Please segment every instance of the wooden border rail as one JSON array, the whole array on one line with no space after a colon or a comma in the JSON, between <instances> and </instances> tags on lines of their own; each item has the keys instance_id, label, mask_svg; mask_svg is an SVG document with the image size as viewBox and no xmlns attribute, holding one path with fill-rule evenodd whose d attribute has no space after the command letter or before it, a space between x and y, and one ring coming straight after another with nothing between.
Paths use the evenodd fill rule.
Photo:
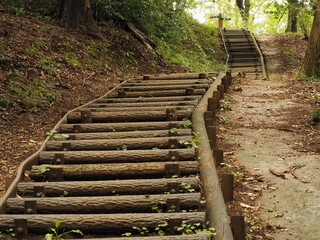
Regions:
<instances>
[{"instance_id":1,"label":"wooden border rail","mask_svg":"<svg viewBox=\"0 0 320 240\"><path fill-rule=\"evenodd\" d=\"M197 152L193 149L180 148L182 143L190 138L190 130L185 129L177 130L174 136L162 133L167 129L171 130L182 124L189 124L182 119L190 114L182 108L182 116L176 108L164 107L164 114L157 111L150 112L149 116L141 111L135 111L131 102L141 94L136 91L119 91L127 88L130 81L123 82L103 96L68 112L55 126L53 131L57 131L63 127L67 133L71 131L68 141L60 141L52 142L53 132L45 140L38 151L24 161L19 168L17 176L7 190L4 197L0 199L0 229L13 224L17 232L22 240L29 224L33 232L41 232L56 221L64 221L64 228L71 230L75 225L85 223L81 230L100 232L107 231L120 231L132 229L133 221L140 227L146 226L154 227L161 222L169 219L170 229L174 226L179 226L184 219L190 224L209 221L209 226L216 229L215 240L233 240L229 219L215 166L219 160L214 157L220 155L211 151L216 145L212 139L216 136L208 135L205 116L209 110L212 116L219 106L219 102L231 81L230 74L226 78L226 73L220 73L205 93L192 115L193 131L197 133L200 141ZM189 208L199 207L200 193L187 193L179 194L179 187L182 180L170 177L179 173L191 174L200 171L201 189L194 178L185 178L196 191L202 190L205 197L206 212L188 212L148 213L156 201L151 197L157 197L166 190L176 194L166 196L167 208L180 209L180 205ZM189 102L199 98L196 85L181 91L169 91L168 97L163 96L161 92L153 91L155 101L165 105L163 101L174 102L182 100L190 106ZM26 170L30 171L33 179L42 179L46 173L41 171L41 163L51 163L48 179L56 182L65 179L80 180L82 189L77 192L77 182L61 182L61 184L35 182L27 183L22 181ZM196 73L192 74L180 74L149 76L134 80L138 84L149 85L149 80L162 79L209 79L212 74ZM116 139L131 146L129 151L113 151L122 146L114 138L111 129L124 128L132 130L129 135L121 134ZM150 240L199 239L208 239L206 235L189 235L154 237L145 238ZM104 104L121 106L128 101L128 113L90 110L96 108L105 108ZM136 202L136 207L130 204L121 207L135 211L134 215L118 212L117 201L130 201ZM143 184L133 178L143 176L162 177L165 170L166 181L151 179L146 179ZM166 148L151 152L146 151L135 142L135 138L147 149L160 145ZM144 192L152 195L142 197L136 189L135 184L142 188ZM59 205L66 190L70 194L64 204ZM147 138L142 139L138 129L142 130L145 126ZM117 116L130 121L119 125ZM107 239L144 239L144 237L120 238L104 238ZM45 198L37 200L38 193L45 197L51 197L48 203ZM125 196L109 196L115 190ZM28 194L34 197L14 198L18 195ZM116 184L117 177L121 175L122 186ZM100 213L98 218L93 213L103 211L109 214ZM42 191L45 185L52 188L48 191ZM103 122L94 124L94 129L90 128L91 122ZM91 179L83 178L89 171ZM94 180L95 185L85 180ZM178 85L171 85L175 89L179 89ZM152 122L147 123L141 122L145 119ZM28 214L29 223L23 213ZM127 93L134 93L125 99ZM112 96L111 102L105 98ZM143 102L148 105L150 99ZM124 169L129 172L123 175ZM187 195L189 199L182 199ZM86 163L85 167L79 164ZM199 81L199 87L203 82ZM135 86L132 90L138 90ZM150 86L144 88L150 90ZM215 102L211 101L214 96ZM151 138L156 135L157 139ZM155 190L152 186L157 186Z\"/></svg>"},{"instance_id":2,"label":"wooden border rail","mask_svg":"<svg viewBox=\"0 0 320 240\"><path fill-rule=\"evenodd\" d=\"M212 227L216 228L217 234L215 237L216 240L232 240L233 238L232 232L230 226L230 222L224 201L222 192L220 188L219 182L219 178L216 169L216 159L214 159L211 149L204 118L204 114L208 109L208 99L212 97L214 92L221 83L225 73L219 75L216 81L212 85L202 99L195 111L192 117L194 126L194 131L198 132L200 139L199 152L200 160L199 158L200 166L200 175L203 185L204 185L203 190L206 197L206 202L207 216L211 226Z\"/></svg>"}]
</instances>

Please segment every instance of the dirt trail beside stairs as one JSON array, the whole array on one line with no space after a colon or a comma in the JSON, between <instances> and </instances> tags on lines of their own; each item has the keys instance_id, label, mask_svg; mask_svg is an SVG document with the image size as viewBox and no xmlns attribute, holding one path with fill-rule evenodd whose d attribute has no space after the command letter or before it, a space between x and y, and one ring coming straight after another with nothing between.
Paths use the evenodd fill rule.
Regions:
<instances>
[{"instance_id":1,"label":"dirt trail beside stairs","mask_svg":"<svg viewBox=\"0 0 320 240\"><path fill-rule=\"evenodd\" d=\"M221 118L219 132L222 141L226 149L226 161L237 166L243 166L252 175L259 176L261 180L260 188L255 191L263 194L248 211L248 206L238 203L245 214L248 227L247 234L257 225L251 220L253 214L259 217L265 225L265 231L269 231L266 236L278 240L318 240L320 235L319 223L320 213L320 138L320 125L311 127L307 124L312 111L320 101L320 84L311 82L300 82L296 80L292 80L290 75L282 74L271 74L270 81L258 80L244 80L240 83L234 85L232 90L225 96L230 108L220 113ZM269 59L269 67L276 70L281 62L279 58L274 61L278 66L272 66L272 59ZM245 181L240 180L241 184L246 185ZM252 238L247 239L264 239L260 237ZM283 64L280 68L286 68Z\"/></svg>"}]
</instances>

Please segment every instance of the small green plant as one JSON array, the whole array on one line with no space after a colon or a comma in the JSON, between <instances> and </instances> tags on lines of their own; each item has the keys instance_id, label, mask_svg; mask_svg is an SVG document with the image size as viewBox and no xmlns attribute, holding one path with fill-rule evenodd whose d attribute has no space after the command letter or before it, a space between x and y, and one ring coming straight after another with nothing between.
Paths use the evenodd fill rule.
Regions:
<instances>
[{"instance_id":1,"label":"small green plant","mask_svg":"<svg viewBox=\"0 0 320 240\"><path fill-rule=\"evenodd\" d=\"M42 164L39 170L41 173L46 173L50 171L50 166L52 165L48 164Z\"/></svg>"},{"instance_id":2,"label":"small green plant","mask_svg":"<svg viewBox=\"0 0 320 240\"><path fill-rule=\"evenodd\" d=\"M63 191L63 194L59 196L62 197L67 197L69 195L68 191Z\"/></svg>"},{"instance_id":3,"label":"small green plant","mask_svg":"<svg viewBox=\"0 0 320 240\"><path fill-rule=\"evenodd\" d=\"M169 225L168 221L163 222L165 223L158 224L156 228L155 229L155 230L158 234L159 236L163 236L165 235L165 231L168 229Z\"/></svg>"},{"instance_id":4,"label":"small green plant","mask_svg":"<svg viewBox=\"0 0 320 240\"><path fill-rule=\"evenodd\" d=\"M38 141L30 139L28 144L32 146L38 146L42 144L42 142L40 141Z\"/></svg>"},{"instance_id":5,"label":"small green plant","mask_svg":"<svg viewBox=\"0 0 320 240\"><path fill-rule=\"evenodd\" d=\"M226 100L222 99L221 101L220 99L220 105L222 110L232 110L230 106L230 102Z\"/></svg>"},{"instance_id":6,"label":"small green plant","mask_svg":"<svg viewBox=\"0 0 320 240\"><path fill-rule=\"evenodd\" d=\"M119 150L127 151L129 146L127 145L123 145L119 148L116 149Z\"/></svg>"},{"instance_id":7,"label":"small green plant","mask_svg":"<svg viewBox=\"0 0 320 240\"><path fill-rule=\"evenodd\" d=\"M165 104L165 106L175 106L175 104L173 103L169 103Z\"/></svg>"},{"instance_id":8,"label":"small green plant","mask_svg":"<svg viewBox=\"0 0 320 240\"><path fill-rule=\"evenodd\" d=\"M316 124L316 123L320 122L320 108L317 108L313 113L309 121L309 125L311 125L311 126Z\"/></svg>"},{"instance_id":9,"label":"small green plant","mask_svg":"<svg viewBox=\"0 0 320 240\"><path fill-rule=\"evenodd\" d=\"M53 228L49 228L50 233L48 233L46 234L44 239L47 240L51 240L62 239L63 236L72 233L78 234L82 236L83 236L83 234L81 230L71 230L63 233L59 233L59 227L60 227L62 222L60 221L55 221L55 226Z\"/></svg>"},{"instance_id":10,"label":"small green plant","mask_svg":"<svg viewBox=\"0 0 320 240\"><path fill-rule=\"evenodd\" d=\"M231 169L233 166L230 164L226 163L222 163L219 165L221 165L223 169Z\"/></svg>"},{"instance_id":11,"label":"small green plant","mask_svg":"<svg viewBox=\"0 0 320 240\"><path fill-rule=\"evenodd\" d=\"M47 74L50 76L55 77L57 76L57 68L61 67L61 64L54 59L55 58L50 57L46 57L46 58L40 60L39 63L38 67L42 70Z\"/></svg>"},{"instance_id":12,"label":"small green plant","mask_svg":"<svg viewBox=\"0 0 320 240\"><path fill-rule=\"evenodd\" d=\"M189 224L185 221L182 221L182 223L180 227L176 230L183 234L205 234L210 238L214 236L216 231L214 228L208 228L207 224L203 224L199 223Z\"/></svg>"},{"instance_id":13,"label":"small green plant","mask_svg":"<svg viewBox=\"0 0 320 240\"><path fill-rule=\"evenodd\" d=\"M171 130L170 128L170 133L175 136L178 135L178 129L176 128L172 128Z\"/></svg>"},{"instance_id":14,"label":"small green plant","mask_svg":"<svg viewBox=\"0 0 320 240\"><path fill-rule=\"evenodd\" d=\"M233 172L232 174L236 177L237 177L241 178L245 176L243 173L237 172Z\"/></svg>"},{"instance_id":15,"label":"small green plant","mask_svg":"<svg viewBox=\"0 0 320 240\"><path fill-rule=\"evenodd\" d=\"M292 49L288 47L286 47L282 49L284 55L289 58L292 56Z\"/></svg>"},{"instance_id":16,"label":"small green plant","mask_svg":"<svg viewBox=\"0 0 320 240\"><path fill-rule=\"evenodd\" d=\"M52 136L51 139L51 140L56 141L61 141L69 139L70 136L67 134L57 134L57 131L53 130L50 131L45 133L47 134L44 135L44 138L46 138L50 136Z\"/></svg>"},{"instance_id":17,"label":"small green plant","mask_svg":"<svg viewBox=\"0 0 320 240\"><path fill-rule=\"evenodd\" d=\"M124 233L120 236L129 237L133 234L131 232L127 232L125 233Z\"/></svg>"},{"instance_id":18,"label":"small green plant","mask_svg":"<svg viewBox=\"0 0 320 240\"><path fill-rule=\"evenodd\" d=\"M311 141L312 144L319 144L320 142L320 136L316 136L312 138Z\"/></svg>"},{"instance_id":19,"label":"small green plant","mask_svg":"<svg viewBox=\"0 0 320 240\"><path fill-rule=\"evenodd\" d=\"M15 237L14 229L10 228L11 229L1 230L0 229L0 234L8 234L12 236L13 237Z\"/></svg>"},{"instance_id":20,"label":"small green plant","mask_svg":"<svg viewBox=\"0 0 320 240\"><path fill-rule=\"evenodd\" d=\"M181 126L182 129L188 129L193 127L191 126L193 126L191 122L190 123L186 123Z\"/></svg>"},{"instance_id":21,"label":"small green plant","mask_svg":"<svg viewBox=\"0 0 320 240\"><path fill-rule=\"evenodd\" d=\"M195 189L193 189L191 183L189 182L184 182L180 184L181 190L180 188L180 192L187 193L195 192Z\"/></svg>"},{"instance_id":22,"label":"small green plant","mask_svg":"<svg viewBox=\"0 0 320 240\"><path fill-rule=\"evenodd\" d=\"M113 127L109 127L109 130L113 132L116 132L116 129Z\"/></svg>"},{"instance_id":23,"label":"small green plant","mask_svg":"<svg viewBox=\"0 0 320 240\"><path fill-rule=\"evenodd\" d=\"M188 140L183 140L179 141L180 144L185 146L185 147L189 149L194 148L198 148L198 146L200 143L200 141L198 137L195 137L195 138Z\"/></svg>"},{"instance_id":24,"label":"small green plant","mask_svg":"<svg viewBox=\"0 0 320 240\"><path fill-rule=\"evenodd\" d=\"M224 124L228 124L229 122L229 120L223 117L220 117L219 119L219 123Z\"/></svg>"},{"instance_id":25,"label":"small green plant","mask_svg":"<svg viewBox=\"0 0 320 240\"><path fill-rule=\"evenodd\" d=\"M69 139L70 136L67 134L54 134L52 138L53 141L61 141Z\"/></svg>"},{"instance_id":26,"label":"small green plant","mask_svg":"<svg viewBox=\"0 0 320 240\"><path fill-rule=\"evenodd\" d=\"M140 227L142 228L134 226L132 227L135 231L136 230L142 235L147 235L145 234L149 233L149 229L146 227Z\"/></svg>"},{"instance_id":27,"label":"small green plant","mask_svg":"<svg viewBox=\"0 0 320 240\"><path fill-rule=\"evenodd\" d=\"M159 201L155 203L152 207L152 211L154 211L158 213L164 212L163 211L163 209L166 204L167 206L167 202L165 201L159 200Z\"/></svg>"}]
</instances>

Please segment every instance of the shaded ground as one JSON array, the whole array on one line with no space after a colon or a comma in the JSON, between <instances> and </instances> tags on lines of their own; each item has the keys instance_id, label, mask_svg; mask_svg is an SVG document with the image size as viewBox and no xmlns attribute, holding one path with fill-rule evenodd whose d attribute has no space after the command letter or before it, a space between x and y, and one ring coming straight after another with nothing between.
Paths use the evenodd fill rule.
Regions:
<instances>
[{"instance_id":1,"label":"shaded ground","mask_svg":"<svg viewBox=\"0 0 320 240\"><path fill-rule=\"evenodd\" d=\"M308 125L312 111L320 102L320 83L306 82L301 82L292 79L291 70L295 71L302 59L304 42L300 35L275 35L274 38L270 36L263 36L261 44L267 57L270 76L270 81L254 80L245 80L233 87L233 91L226 97L226 110L221 112L220 126L219 131L221 144L226 148L225 158L232 166L231 171L238 175L236 185L238 191L235 197L235 202L229 205L230 211L234 213L244 213L246 219L248 239L305 240L314 240L319 239L320 233L318 226L318 220L320 216L320 206L319 202L320 192L320 143L319 138L320 126L312 126ZM298 49L294 46L302 46L300 51L293 51L290 59L283 51L283 47L290 49Z\"/></svg>"}]
</instances>

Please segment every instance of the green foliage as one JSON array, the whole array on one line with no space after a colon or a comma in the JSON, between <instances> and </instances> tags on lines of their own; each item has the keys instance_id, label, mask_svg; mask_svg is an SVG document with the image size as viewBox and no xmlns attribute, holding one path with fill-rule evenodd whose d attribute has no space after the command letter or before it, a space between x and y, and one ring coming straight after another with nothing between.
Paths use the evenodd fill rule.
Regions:
<instances>
[{"instance_id":1,"label":"green foliage","mask_svg":"<svg viewBox=\"0 0 320 240\"><path fill-rule=\"evenodd\" d=\"M311 125L314 125L319 122L320 122L320 108L317 108L313 113L309 121L310 126Z\"/></svg>"},{"instance_id":2,"label":"green foliage","mask_svg":"<svg viewBox=\"0 0 320 240\"><path fill-rule=\"evenodd\" d=\"M181 226L177 229L180 233L187 234L205 234L210 238L214 236L216 231L214 228L208 228L207 224L203 224L199 223L189 224L185 221L182 221L182 222Z\"/></svg>"},{"instance_id":3,"label":"green foliage","mask_svg":"<svg viewBox=\"0 0 320 240\"><path fill-rule=\"evenodd\" d=\"M45 106L49 105L52 101L60 99L60 90L50 89L52 83L39 79L33 79L29 85L25 84L21 82L10 82L6 87L5 92L6 94L4 98L0 103L0 105L7 107L11 105L15 102L18 103L27 108L38 106Z\"/></svg>"},{"instance_id":4,"label":"green foliage","mask_svg":"<svg viewBox=\"0 0 320 240\"><path fill-rule=\"evenodd\" d=\"M99 0L92 0L92 7L95 13L96 20L101 21L107 21L111 20L123 22L127 21L132 22L139 28L143 30L151 36L158 46L157 51L171 61L178 63L186 67L192 71L209 71L220 70L224 67L216 60L217 56L215 52L214 47L216 41L214 37L214 28L206 26L195 21L187 11L195 6L196 1L192 0L172 1L127 0L123 1ZM134 67L134 62L123 62L124 67Z\"/></svg>"},{"instance_id":5,"label":"green foliage","mask_svg":"<svg viewBox=\"0 0 320 240\"><path fill-rule=\"evenodd\" d=\"M305 76L303 76L299 79L302 81L316 82L320 82L320 78L313 76L309 77Z\"/></svg>"},{"instance_id":6,"label":"green foliage","mask_svg":"<svg viewBox=\"0 0 320 240\"><path fill-rule=\"evenodd\" d=\"M191 71L197 72L205 71L203 72L216 70L217 71L225 69L225 66L216 59L220 57L214 48L216 41L214 37L214 28L200 24L187 15L181 15L181 26L177 26L177 28L166 30L166 32L162 37L161 35L152 33L158 45L158 52L160 53L170 60L186 67Z\"/></svg>"},{"instance_id":7,"label":"green foliage","mask_svg":"<svg viewBox=\"0 0 320 240\"><path fill-rule=\"evenodd\" d=\"M57 2L56 0L2 0L3 4L7 12L18 15L22 14L31 13L35 15L51 15Z\"/></svg>"},{"instance_id":8,"label":"green foliage","mask_svg":"<svg viewBox=\"0 0 320 240\"><path fill-rule=\"evenodd\" d=\"M180 188L181 188L180 192L189 193L194 192L195 190L194 188L193 190L191 183L189 182L183 182L182 184L181 182Z\"/></svg>"},{"instance_id":9,"label":"green foliage","mask_svg":"<svg viewBox=\"0 0 320 240\"><path fill-rule=\"evenodd\" d=\"M13 237L15 237L14 229L10 228L11 229L0 230L0 234L8 234L12 236Z\"/></svg>"},{"instance_id":10,"label":"green foliage","mask_svg":"<svg viewBox=\"0 0 320 240\"><path fill-rule=\"evenodd\" d=\"M62 239L63 236L69 234L73 233L76 234L83 236L83 235L82 231L78 230L71 230L66 232L60 233L59 230L60 227L62 222L60 221L55 221L55 226L53 228L49 228L49 233L46 234L44 238L46 240L51 240Z\"/></svg>"},{"instance_id":11,"label":"green foliage","mask_svg":"<svg viewBox=\"0 0 320 240\"><path fill-rule=\"evenodd\" d=\"M132 228L137 231L142 235L144 235L148 233L149 233L149 229L146 227L139 227L133 226Z\"/></svg>"},{"instance_id":12,"label":"green foliage","mask_svg":"<svg viewBox=\"0 0 320 240\"><path fill-rule=\"evenodd\" d=\"M192 138L194 139L187 140L183 140L179 141L179 145L180 144L190 149L191 148L198 148L198 146L200 143L200 139L197 137Z\"/></svg>"}]
</instances>

